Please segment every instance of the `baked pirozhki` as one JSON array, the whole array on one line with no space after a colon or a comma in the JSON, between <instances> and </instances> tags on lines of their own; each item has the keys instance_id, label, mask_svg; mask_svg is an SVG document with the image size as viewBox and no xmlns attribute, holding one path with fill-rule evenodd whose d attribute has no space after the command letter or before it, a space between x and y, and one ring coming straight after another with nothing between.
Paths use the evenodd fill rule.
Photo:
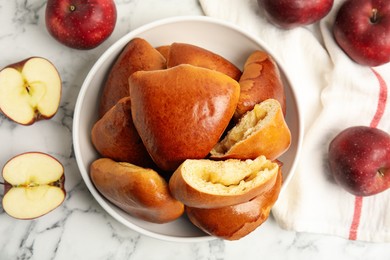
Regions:
<instances>
[{"instance_id":1,"label":"baked pirozhki","mask_svg":"<svg viewBox=\"0 0 390 260\"><path fill-rule=\"evenodd\" d=\"M171 44L169 51L169 55L167 61L167 66L168 68L176 66L182 64L190 64L196 66L218 71L223 73L229 76L237 81L240 79L242 73L241 70L232 63L223 57L213 52L195 45L190 44L186 43L181 43L177 42Z\"/></svg>"},{"instance_id":2,"label":"baked pirozhki","mask_svg":"<svg viewBox=\"0 0 390 260\"><path fill-rule=\"evenodd\" d=\"M162 45L157 47L156 46L156 50L160 52L163 57L164 57L167 61L169 57L170 47L172 46L168 45Z\"/></svg>"},{"instance_id":3,"label":"baked pirozhki","mask_svg":"<svg viewBox=\"0 0 390 260\"><path fill-rule=\"evenodd\" d=\"M197 159L205 158L221 137L233 115L238 101L240 88L238 82L223 73L186 64L182 64L165 70L147 71L139 71L132 74L129 79L132 118L135 126L148 152L158 167L165 171L174 171L186 158Z\"/></svg>"},{"instance_id":4,"label":"baked pirozhki","mask_svg":"<svg viewBox=\"0 0 390 260\"><path fill-rule=\"evenodd\" d=\"M241 89L239 101L235 115L235 118L238 119L248 111L252 110L255 105L267 99L277 99L281 105L284 116L286 111L284 86L280 74L279 68L271 56L266 52L258 50L253 52L247 59L245 63L243 72L239 80Z\"/></svg>"},{"instance_id":5,"label":"baked pirozhki","mask_svg":"<svg viewBox=\"0 0 390 260\"><path fill-rule=\"evenodd\" d=\"M268 160L275 160L285 152L289 147L291 143L291 133L285 119L279 102L274 99L268 99L256 105L253 109L245 114L239 121L227 134L210 152L210 157L214 159L226 159L230 158L241 159L255 158L263 154Z\"/></svg>"},{"instance_id":6,"label":"baked pirozhki","mask_svg":"<svg viewBox=\"0 0 390 260\"><path fill-rule=\"evenodd\" d=\"M154 70L166 68L166 59L153 47L145 40L141 38L134 38L124 48L110 70L106 82L105 82L100 100L99 109L99 117L101 117L122 98L128 96L129 94L128 78L133 72L141 70Z\"/></svg>"},{"instance_id":7,"label":"baked pirozhki","mask_svg":"<svg viewBox=\"0 0 390 260\"><path fill-rule=\"evenodd\" d=\"M90 165L90 179L103 197L133 217L153 223L166 223L181 217L185 213L191 222L206 233L223 239L234 240L242 238L253 231L266 220L279 194L282 181L280 157L290 146L291 134L285 120L285 97L282 79L277 66L270 55L262 51L255 51L248 56L244 67L240 68L219 54L192 44L176 42L160 46L153 46L143 38L133 38L123 49L112 65L103 86L97 113L99 117L91 130L91 140L100 157Z\"/></svg>"},{"instance_id":8,"label":"baked pirozhki","mask_svg":"<svg viewBox=\"0 0 390 260\"><path fill-rule=\"evenodd\" d=\"M107 158L101 158L93 162L90 167L90 177L97 190L108 200L123 210L131 215L150 222L157 223L166 223L174 220L180 217L184 211L184 205L179 201L175 199L171 196L167 182L154 170L140 167L128 163L116 162Z\"/></svg>"},{"instance_id":9,"label":"baked pirozhki","mask_svg":"<svg viewBox=\"0 0 390 260\"><path fill-rule=\"evenodd\" d=\"M253 160L240 160L232 159L221 161L215 161L206 159L194 160L189 159L182 163L178 169L174 172L169 181L170 190L173 196L184 204L189 207L202 208L217 208L224 207L246 202L268 191L275 184L280 166L275 162L267 160L263 155Z\"/></svg>"},{"instance_id":10,"label":"baked pirozhki","mask_svg":"<svg viewBox=\"0 0 390 260\"><path fill-rule=\"evenodd\" d=\"M279 171L275 184L266 192L246 202L227 207L207 209L186 207L186 213L191 222L206 233L227 240L237 240L247 235L253 231L268 219L271 209L278 197L280 192L282 181L281 167Z\"/></svg>"},{"instance_id":11,"label":"baked pirozhki","mask_svg":"<svg viewBox=\"0 0 390 260\"><path fill-rule=\"evenodd\" d=\"M101 156L121 162L128 162L143 167L155 168L155 164L149 155L133 123L131 112L131 102L130 97L123 97L117 104L104 114L102 118L97 121L94 125L91 132L91 139L94 146Z\"/></svg>"}]
</instances>

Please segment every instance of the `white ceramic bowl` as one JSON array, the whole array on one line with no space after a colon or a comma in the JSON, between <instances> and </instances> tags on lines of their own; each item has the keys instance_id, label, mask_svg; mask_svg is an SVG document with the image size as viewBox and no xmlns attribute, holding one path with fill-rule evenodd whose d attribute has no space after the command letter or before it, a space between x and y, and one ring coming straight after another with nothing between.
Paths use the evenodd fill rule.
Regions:
<instances>
[{"instance_id":1,"label":"white ceramic bowl","mask_svg":"<svg viewBox=\"0 0 390 260\"><path fill-rule=\"evenodd\" d=\"M231 24L207 17L197 16L195 17L180 17L166 19L151 23L134 30L123 37L111 46L96 62L87 76L80 90L75 109L73 129L73 138L76 160L82 176L89 190L97 201L111 216L128 227L143 234L163 240L189 242L210 240L214 238L202 232L194 226L184 217L168 224L153 224L133 217L116 207L99 194L89 178L89 164L99 157L91 142L90 136L91 128L97 119L98 103L100 92L106 76L111 66L125 45L132 39L136 37L143 38L154 46L166 45L175 42L184 42L200 46L221 55L242 69L246 59L252 51L260 49L266 51L274 56L261 40L252 36ZM283 80L285 84L287 111L286 119L292 134L292 143L290 148L281 158L284 164L283 169L284 182L281 192L283 192L293 173L300 149L302 136L302 120L300 116L298 103L293 89L286 75L286 69L276 60L279 66Z\"/></svg>"}]
</instances>

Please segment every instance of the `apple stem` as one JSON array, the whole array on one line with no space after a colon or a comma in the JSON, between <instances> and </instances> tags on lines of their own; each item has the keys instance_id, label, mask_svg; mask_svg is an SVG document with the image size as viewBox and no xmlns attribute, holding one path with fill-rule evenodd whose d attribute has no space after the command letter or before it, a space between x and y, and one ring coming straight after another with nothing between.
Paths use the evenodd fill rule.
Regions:
<instances>
[{"instance_id":1,"label":"apple stem","mask_svg":"<svg viewBox=\"0 0 390 260\"><path fill-rule=\"evenodd\" d=\"M76 10L76 9L75 5L70 5L69 10L72 12Z\"/></svg>"},{"instance_id":2,"label":"apple stem","mask_svg":"<svg viewBox=\"0 0 390 260\"><path fill-rule=\"evenodd\" d=\"M372 12L370 19L370 22L374 24L376 24L378 20L378 11L375 7L374 9L373 7Z\"/></svg>"},{"instance_id":3,"label":"apple stem","mask_svg":"<svg viewBox=\"0 0 390 260\"><path fill-rule=\"evenodd\" d=\"M5 183L4 182L0 182L0 185L5 185Z\"/></svg>"}]
</instances>

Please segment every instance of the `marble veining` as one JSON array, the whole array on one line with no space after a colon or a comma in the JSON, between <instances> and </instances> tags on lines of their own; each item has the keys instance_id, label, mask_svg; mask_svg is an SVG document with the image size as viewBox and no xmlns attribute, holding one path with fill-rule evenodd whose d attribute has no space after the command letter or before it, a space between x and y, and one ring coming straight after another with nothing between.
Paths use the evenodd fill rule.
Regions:
<instances>
[{"instance_id":1,"label":"marble veining","mask_svg":"<svg viewBox=\"0 0 390 260\"><path fill-rule=\"evenodd\" d=\"M178 243L162 241L145 236L129 229L115 220L100 207L89 192L82 179L77 167L72 146L72 136L73 114L77 96L84 79L96 60L112 43L131 30L149 22L166 17L184 15L202 15L201 7L196 0L117 0L118 18L116 27L110 38L100 46L92 50L84 51L70 49L55 41L46 31L44 17L46 1L34 0L0 1L0 68L30 56L42 56L52 61L58 69L63 81L63 91L59 112L50 120L42 121L30 126L20 126L0 115L0 168L4 165L8 159L17 154L29 151L42 151L53 155L63 163L65 168L67 197L62 205L50 213L35 220L24 221L11 218L0 208L0 260L17 259L151 259L206 259L210 260L231 259L344 259L390 259L390 248L388 244L374 244L350 241L335 237L281 230L271 217L268 221L250 235L239 241L232 242L219 240L197 243ZM4 188L0 185L0 194Z\"/></svg>"}]
</instances>

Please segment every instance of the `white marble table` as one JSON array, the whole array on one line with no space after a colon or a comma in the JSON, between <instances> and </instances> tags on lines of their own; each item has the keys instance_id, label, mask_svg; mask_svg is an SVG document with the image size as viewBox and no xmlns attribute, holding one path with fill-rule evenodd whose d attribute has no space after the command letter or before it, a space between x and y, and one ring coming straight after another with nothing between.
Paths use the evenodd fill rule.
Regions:
<instances>
[{"instance_id":1,"label":"white marble table","mask_svg":"<svg viewBox=\"0 0 390 260\"><path fill-rule=\"evenodd\" d=\"M11 156L28 151L40 151L52 154L65 165L67 198L61 206L52 212L38 219L29 221L16 220L10 217L0 208L0 260L17 259L158 259L313 259L390 259L390 244L375 244L344 240L340 238L314 234L297 233L280 229L271 218L253 233L239 241L231 242L219 240L197 243L178 243L162 241L141 235L127 228L108 215L96 202L87 189L78 170L72 148L72 118L75 104L80 87L88 71L105 49L122 36L136 27L161 18L182 15L203 15L201 8L196 0L117 0L118 18L115 30L111 37L95 50L83 51L70 49L56 42L45 30L44 14L46 1L32 0L17 0L9 1L1 0L0 5L0 67L31 56L40 56L48 58L57 66L63 80L63 92L60 109L53 119L45 121L41 121L31 126L20 126L0 115L0 168Z\"/></svg>"}]
</instances>

